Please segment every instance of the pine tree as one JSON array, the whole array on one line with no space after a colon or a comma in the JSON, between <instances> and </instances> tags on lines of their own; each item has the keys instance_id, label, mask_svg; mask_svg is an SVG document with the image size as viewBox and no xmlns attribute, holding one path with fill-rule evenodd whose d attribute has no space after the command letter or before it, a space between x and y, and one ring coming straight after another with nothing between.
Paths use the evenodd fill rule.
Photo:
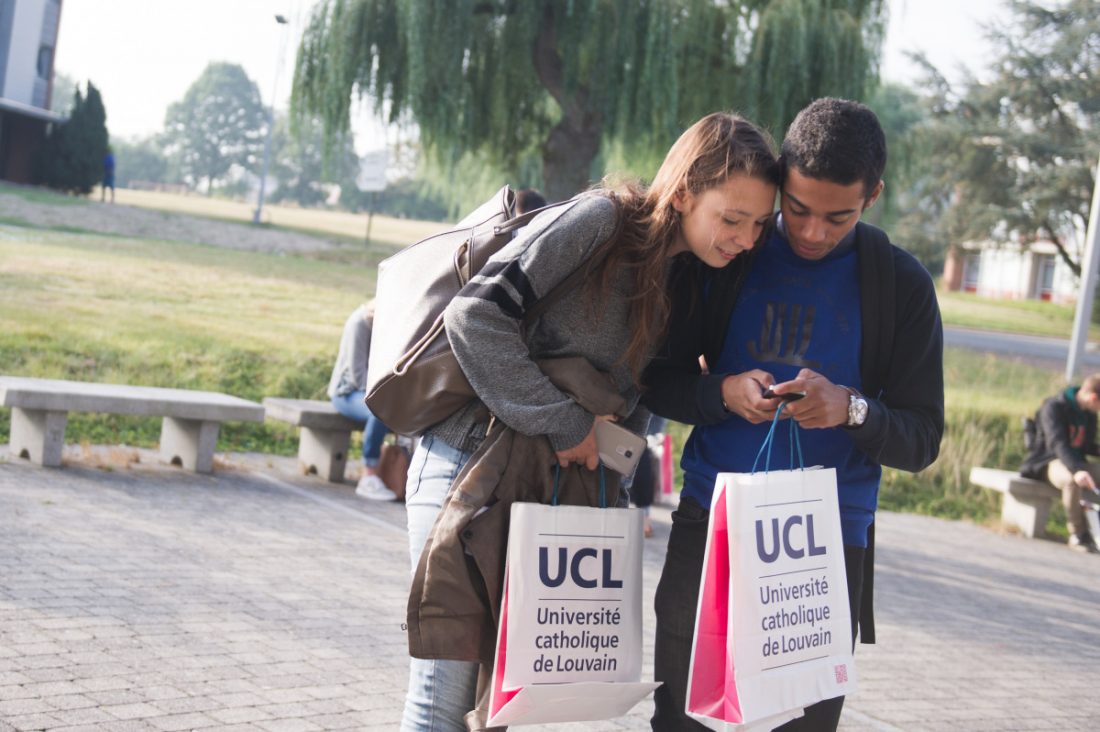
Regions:
<instances>
[{"instance_id":1,"label":"pine tree","mask_svg":"<svg viewBox=\"0 0 1100 732\"><path fill-rule=\"evenodd\" d=\"M1096 181L1095 167L1100 148L1100 5L1093 0L1067 0L1053 4L1016 0L1010 3L1011 16L1003 27L989 29L988 36L994 51L986 76L953 85L926 61L928 76L923 85L931 122L917 128L917 140L927 153L920 162L920 202L912 216L931 229L942 248L968 241L988 240L1004 244L1027 244L1039 238L1052 243L1063 261L1075 274L1080 275L1090 205Z\"/></svg>"},{"instance_id":2,"label":"pine tree","mask_svg":"<svg viewBox=\"0 0 1100 732\"><path fill-rule=\"evenodd\" d=\"M331 133L347 131L353 94L368 98L393 121L410 119L419 127L425 147L446 164L472 152L481 153L489 164L512 171L534 151L541 159L545 188L550 198L561 199L589 185L602 152L610 143L628 156L665 148L684 127L711 110L737 109L780 134L800 108L817 96L861 97L875 76L885 3L881 0L320 0L298 51L292 105L300 114L319 113Z\"/></svg>"},{"instance_id":3,"label":"pine tree","mask_svg":"<svg viewBox=\"0 0 1100 732\"><path fill-rule=\"evenodd\" d=\"M76 88L69 118L64 122L53 126L35 156L35 181L55 189L86 196L101 180L103 173L103 162L108 150L108 134L105 109L98 89L89 80L86 97Z\"/></svg>"}]
</instances>

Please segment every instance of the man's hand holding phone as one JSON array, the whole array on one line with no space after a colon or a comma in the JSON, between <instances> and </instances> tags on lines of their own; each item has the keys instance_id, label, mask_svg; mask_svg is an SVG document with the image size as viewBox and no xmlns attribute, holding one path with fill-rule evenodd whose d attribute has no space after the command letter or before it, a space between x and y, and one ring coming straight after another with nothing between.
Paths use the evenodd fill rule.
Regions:
<instances>
[{"instance_id":1,"label":"man's hand holding phone","mask_svg":"<svg viewBox=\"0 0 1100 732\"><path fill-rule=\"evenodd\" d=\"M772 390L776 397L789 400L783 412L788 413L802 427L811 429L836 427L847 423L849 398L850 394L844 387L834 384L826 377L809 369L801 369L795 379L775 385Z\"/></svg>"},{"instance_id":2,"label":"man's hand holding phone","mask_svg":"<svg viewBox=\"0 0 1100 732\"><path fill-rule=\"evenodd\" d=\"M771 420L774 416L777 405L773 400L765 399L763 395L765 390L775 383L774 377L766 371L755 369L742 373L729 375L723 379L721 389L723 407L729 412L741 417L752 424L757 424Z\"/></svg>"}]
</instances>

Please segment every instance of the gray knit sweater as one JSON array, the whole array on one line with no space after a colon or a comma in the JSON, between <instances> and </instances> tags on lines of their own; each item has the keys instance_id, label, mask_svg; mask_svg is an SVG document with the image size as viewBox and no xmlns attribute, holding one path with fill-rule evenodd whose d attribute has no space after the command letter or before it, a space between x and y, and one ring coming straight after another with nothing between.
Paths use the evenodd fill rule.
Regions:
<instances>
[{"instance_id":1,"label":"gray knit sweater","mask_svg":"<svg viewBox=\"0 0 1100 732\"><path fill-rule=\"evenodd\" d=\"M594 300L588 296L587 282L559 298L530 326L525 339L521 331L525 311L578 268L612 235L616 226L616 206L605 196L594 192L540 214L518 233L514 240L502 248L450 303L444 317L449 342L465 374L486 408L508 426L525 435L547 435L556 451L579 445L591 429L594 417L552 384L536 365L534 359L574 356L583 357L599 370L609 373L627 405L623 426L642 433L649 412L636 408L639 396L626 364L621 361L630 339L629 302L630 283L625 271L617 274L608 297ZM470 405L428 431L455 448L473 452L483 438L487 424L481 404Z\"/></svg>"}]
</instances>

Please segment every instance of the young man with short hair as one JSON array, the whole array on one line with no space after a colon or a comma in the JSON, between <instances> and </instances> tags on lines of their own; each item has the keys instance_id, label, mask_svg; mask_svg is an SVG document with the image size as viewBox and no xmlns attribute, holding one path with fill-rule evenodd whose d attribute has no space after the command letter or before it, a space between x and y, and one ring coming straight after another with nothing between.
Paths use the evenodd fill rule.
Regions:
<instances>
[{"instance_id":1,"label":"young man with short hair","mask_svg":"<svg viewBox=\"0 0 1100 732\"><path fill-rule=\"evenodd\" d=\"M1035 416L1035 434L1020 472L1026 477L1046 481L1061 490L1066 514L1069 533L1068 545L1071 549L1094 554L1100 552L1086 522L1081 500L1083 490L1095 490L1100 479L1100 464L1089 463L1086 455L1100 455L1100 448L1097 443L1097 414L1100 410L1100 373L1086 378L1081 385L1069 387L1059 394L1045 400Z\"/></svg>"},{"instance_id":2,"label":"young man with short hair","mask_svg":"<svg viewBox=\"0 0 1100 732\"><path fill-rule=\"evenodd\" d=\"M805 464L836 468L853 635L874 642L871 606L874 521L882 465L918 472L936 459L943 430L942 326L932 278L913 257L890 243L885 233L859 220L882 192L886 152L885 136L873 112L858 102L821 98L802 110L787 133L781 152L784 174L779 215L752 252L721 271L685 264L674 274L673 315L666 347L646 373L646 404L658 415L696 425L683 453L684 485L656 598L655 678L665 683L655 692L656 710L651 726L660 732L706 729L685 714L686 685L709 511L716 474L723 472L749 472L779 402L763 395L770 385L777 394L800 391L807 395L783 409L799 424ZM844 697L809 706L805 715L780 730L836 730ZM776 431L775 455L788 455L787 430Z\"/></svg>"}]
</instances>

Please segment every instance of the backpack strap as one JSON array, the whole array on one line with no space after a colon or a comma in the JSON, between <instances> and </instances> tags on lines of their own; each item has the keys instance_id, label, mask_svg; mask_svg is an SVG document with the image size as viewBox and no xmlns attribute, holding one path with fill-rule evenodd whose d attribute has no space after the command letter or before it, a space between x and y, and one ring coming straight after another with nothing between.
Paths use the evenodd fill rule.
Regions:
<instances>
[{"instance_id":1,"label":"backpack strap","mask_svg":"<svg viewBox=\"0 0 1100 732\"><path fill-rule=\"evenodd\" d=\"M521 228L531 221L535 216L549 209L567 204L572 203L574 199L567 199L569 200L551 204L535 209L526 212L516 216L494 227L494 237L507 233L511 233Z\"/></svg>"},{"instance_id":2,"label":"backpack strap","mask_svg":"<svg viewBox=\"0 0 1100 732\"><path fill-rule=\"evenodd\" d=\"M873 398L879 398L878 391L886 387L896 332L896 294L895 271L892 246L885 232L878 228L861 222L857 224L861 301L861 316L866 334L875 339L872 347L863 346L860 361L860 370L863 375L870 376L873 383L863 383L864 391Z\"/></svg>"}]
</instances>

